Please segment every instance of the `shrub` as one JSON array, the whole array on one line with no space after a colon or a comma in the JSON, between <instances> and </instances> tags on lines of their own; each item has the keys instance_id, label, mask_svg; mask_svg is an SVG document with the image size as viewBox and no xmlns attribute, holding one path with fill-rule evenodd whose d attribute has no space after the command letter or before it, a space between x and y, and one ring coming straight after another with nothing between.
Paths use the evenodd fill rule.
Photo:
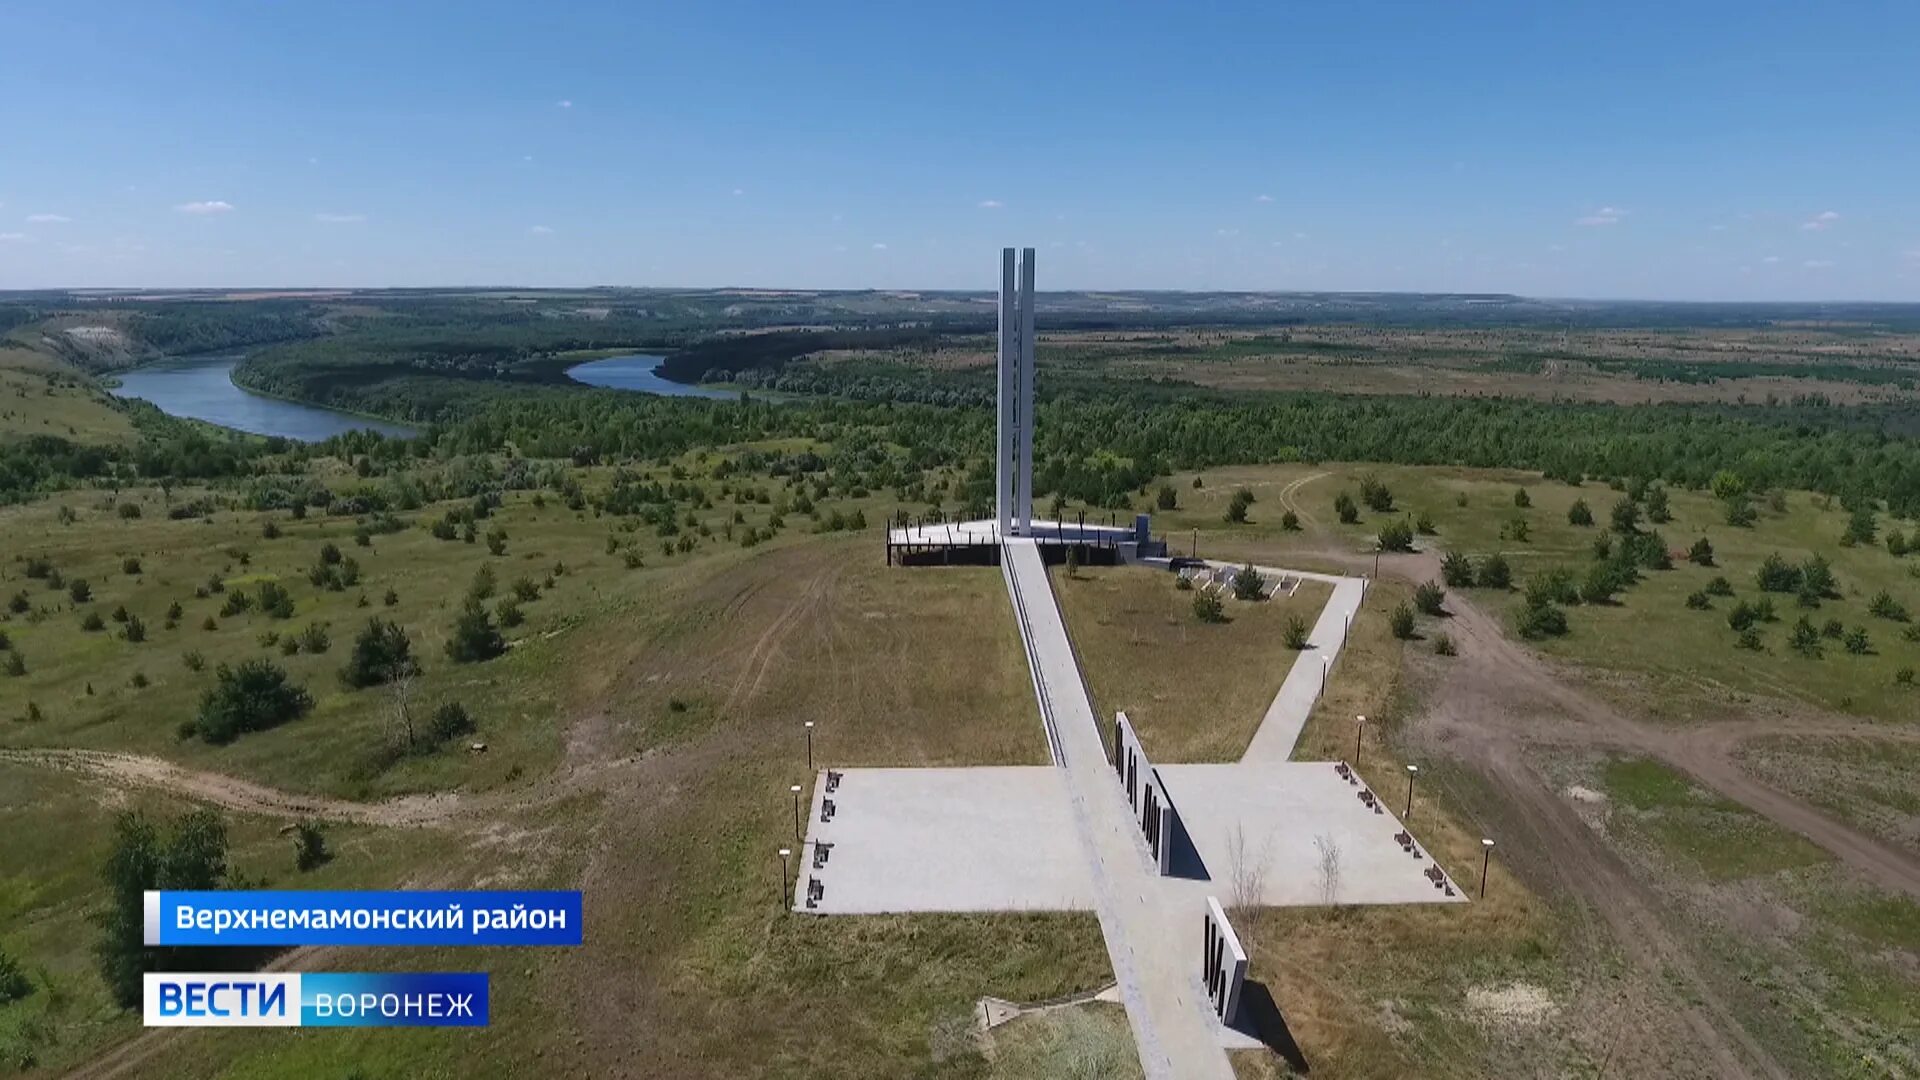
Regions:
<instances>
[{"instance_id":1,"label":"shrub","mask_svg":"<svg viewBox=\"0 0 1920 1080\"><path fill-rule=\"evenodd\" d=\"M501 556L505 554L508 536L504 530L497 527L488 531L486 538L486 543L490 554L494 556Z\"/></svg>"},{"instance_id":2,"label":"shrub","mask_svg":"<svg viewBox=\"0 0 1920 1080\"><path fill-rule=\"evenodd\" d=\"M205 658L200 652L191 650L181 656L183 664L189 672L201 672L205 667Z\"/></svg>"},{"instance_id":3,"label":"shrub","mask_svg":"<svg viewBox=\"0 0 1920 1080\"><path fill-rule=\"evenodd\" d=\"M111 614L111 618L116 622L123 623L127 622L131 615L123 604L119 604Z\"/></svg>"},{"instance_id":4,"label":"shrub","mask_svg":"<svg viewBox=\"0 0 1920 1080\"><path fill-rule=\"evenodd\" d=\"M261 581L256 592L256 602L258 609L270 617L277 619L290 619L295 613L295 606L291 595L285 587L273 581Z\"/></svg>"},{"instance_id":5,"label":"shrub","mask_svg":"<svg viewBox=\"0 0 1920 1080\"><path fill-rule=\"evenodd\" d=\"M1756 586L1764 592L1789 593L1800 591L1802 583L1802 569L1787 562L1777 553L1770 553L1763 560L1756 572Z\"/></svg>"},{"instance_id":6,"label":"shrub","mask_svg":"<svg viewBox=\"0 0 1920 1080\"><path fill-rule=\"evenodd\" d=\"M1662 485L1652 485L1646 491L1644 499L1647 519L1653 524L1663 524L1671 521L1667 491Z\"/></svg>"},{"instance_id":7,"label":"shrub","mask_svg":"<svg viewBox=\"0 0 1920 1080\"><path fill-rule=\"evenodd\" d=\"M1530 604L1524 607L1518 619L1517 630L1523 638L1534 640L1565 635L1568 631L1568 625L1564 610L1552 604Z\"/></svg>"},{"instance_id":8,"label":"shrub","mask_svg":"<svg viewBox=\"0 0 1920 1080\"><path fill-rule=\"evenodd\" d=\"M1375 476L1370 474L1360 479L1361 501L1374 511L1384 513L1392 511L1394 507L1392 494L1385 484Z\"/></svg>"},{"instance_id":9,"label":"shrub","mask_svg":"<svg viewBox=\"0 0 1920 1080\"><path fill-rule=\"evenodd\" d=\"M1404 602L1396 606L1389 615L1389 625L1395 637L1401 640L1411 640L1415 635L1415 612Z\"/></svg>"},{"instance_id":10,"label":"shrub","mask_svg":"<svg viewBox=\"0 0 1920 1080\"><path fill-rule=\"evenodd\" d=\"M1159 488L1156 499L1156 505L1159 510L1170 511L1177 508L1177 494L1174 488L1168 484L1162 484Z\"/></svg>"},{"instance_id":11,"label":"shrub","mask_svg":"<svg viewBox=\"0 0 1920 1080\"><path fill-rule=\"evenodd\" d=\"M1587 502L1583 499L1576 499L1569 508L1567 518L1570 525L1579 526L1592 526L1594 522L1593 514Z\"/></svg>"},{"instance_id":12,"label":"shrub","mask_svg":"<svg viewBox=\"0 0 1920 1080\"><path fill-rule=\"evenodd\" d=\"M1301 529L1300 521L1297 513L1291 510L1283 511L1281 519L1281 527L1283 531L1293 532Z\"/></svg>"},{"instance_id":13,"label":"shrub","mask_svg":"<svg viewBox=\"0 0 1920 1080\"><path fill-rule=\"evenodd\" d=\"M403 628L391 621L374 618L369 620L355 640L353 650L340 676L343 683L351 688L363 688L387 683L418 672L418 666L411 654L411 642Z\"/></svg>"},{"instance_id":14,"label":"shrub","mask_svg":"<svg viewBox=\"0 0 1920 1080\"><path fill-rule=\"evenodd\" d=\"M1232 586L1235 598L1246 601L1257 601L1265 598L1266 581L1263 575L1249 563L1241 567L1235 574L1232 580Z\"/></svg>"},{"instance_id":15,"label":"shrub","mask_svg":"<svg viewBox=\"0 0 1920 1080\"><path fill-rule=\"evenodd\" d=\"M1335 497L1334 506L1339 521L1344 524L1353 524L1359 522L1358 506L1349 494L1342 492Z\"/></svg>"},{"instance_id":16,"label":"shrub","mask_svg":"<svg viewBox=\"0 0 1920 1080\"><path fill-rule=\"evenodd\" d=\"M396 606L400 598L396 590L390 587L386 591L383 598L383 604L389 607Z\"/></svg>"},{"instance_id":17,"label":"shrub","mask_svg":"<svg viewBox=\"0 0 1920 1080\"><path fill-rule=\"evenodd\" d=\"M1872 507L1863 505L1854 509L1851 513L1848 525L1841 538L1841 543L1845 546L1853 546L1861 544L1873 544L1877 536L1877 522Z\"/></svg>"},{"instance_id":18,"label":"shrub","mask_svg":"<svg viewBox=\"0 0 1920 1080\"><path fill-rule=\"evenodd\" d=\"M23 677L27 671L23 656L18 649L8 651L4 665L0 670L4 670L6 675L10 677Z\"/></svg>"},{"instance_id":19,"label":"shrub","mask_svg":"<svg viewBox=\"0 0 1920 1080\"><path fill-rule=\"evenodd\" d=\"M33 986L27 975L16 961L4 951L0 951L0 1005L4 1005L25 997L32 992Z\"/></svg>"},{"instance_id":20,"label":"shrub","mask_svg":"<svg viewBox=\"0 0 1920 1080\"><path fill-rule=\"evenodd\" d=\"M1902 667L1894 674L1894 684L1901 686L1913 686L1915 682L1915 670L1911 667Z\"/></svg>"},{"instance_id":21,"label":"shrub","mask_svg":"<svg viewBox=\"0 0 1920 1080\"><path fill-rule=\"evenodd\" d=\"M1282 631L1283 643L1289 650L1300 651L1307 649L1310 642L1310 629L1303 619L1297 615L1290 615Z\"/></svg>"},{"instance_id":22,"label":"shrub","mask_svg":"<svg viewBox=\"0 0 1920 1080\"><path fill-rule=\"evenodd\" d=\"M1528 579L1524 592L1525 603L1529 605L1556 603L1564 605L1571 605L1580 603L1580 592L1571 571L1562 567L1554 567L1538 572Z\"/></svg>"},{"instance_id":23,"label":"shrub","mask_svg":"<svg viewBox=\"0 0 1920 1080\"><path fill-rule=\"evenodd\" d=\"M1908 611L1885 590L1881 590L1871 599L1868 611L1874 616L1894 621L1906 622L1910 617Z\"/></svg>"},{"instance_id":24,"label":"shrub","mask_svg":"<svg viewBox=\"0 0 1920 1080\"><path fill-rule=\"evenodd\" d=\"M142 517L142 508L137 504L129 502L121 502L117 508L118 516L124 520L135 520Z\"/></svg>"},{"instance_id":25,"label":"shrub","mask_svg":"<svg viewBox=\"0 0 1920 1080\"><path fill-rule=\"evenodd\" d=\"M1741 630L1736 640L1737 647L1748 650L1757 651L1763 647L1759 631L1756 627L1749 626Z\"/></svg>"},{"instance_id":26,"label":"shrub","mask_svg":"<svg viewBox=\"0 0 1920 1080\"><path fill-rule=\"evenodd\" d=\"M294 826L293 837L296 869L301 872L308 872L324 864L331 859L322 829L317 822L303 821Z\"/></svg>"},{"instance_id":27,"label":"shrub","mask_svg":"<svg viewBox=\"0 0 1920 1080\"><path fill-rule=\"evenodd\" d=\"M1433 649L1436 655L1448 657L1457 656L1457 648L1452 638L1447 633L1440 633L1435 636Z\"/></svg>"},{"instance_id":28,"label":"shrub","mask_svg":"<svg viewBox=\"0 0 1920 1080\"><path fill-rule=\"evenodd\" d=\"M1449 588L1467 588L1475 585L1475 574L1472 561L1466 555L1456 552L1450 552L1443 558L1441 566L1442 579Z\"/></svg>"},{"instance_id":29,"label":"shrub","mask_svg":"<svg viewBox=\"0 0 1920 1080\"><path fill-rule=\"evenodd\" d=\"M1505 590L1511 587L1511 571L1507 562L1501 554L1495 553L1488 556L1481 562L1476 575L1477 584L1481 587L1494 589Z\"/></svg>"},{"instance_id":30,"label":"shrub","mask_svg":"<svg viewBox=\"0 0 1920 1080\"><path fill-rule=\"evenodd\" d=\"M1516 517L1506 524L1502 531L1502 535L1522 544L1530 540L1530 523L1523 517Z\"/></svg>"},{"instance_id":31,"label":"shrub","mask_svg":"<svg viewBox=\"0 0 1920 1080\"><path fill-rule=\"evenodd\" d=\"M1184 575L1175 575L1174 588L1178 591L1191 591L1193 587L1191 580Z\"/></svg>"},{"instance_id":32,"label":"shrub","mask_svg":"<svg viewBox=\"0 0 1920 1080\"><path fill-rule=\"evenodd\" d=\"M470 596L456 619L445 648L447 656L457 663L481 662L496 657L505 651L505 643L490 614L478 598Z\"/></svg>"},{"instance_id":33,"label":"shrub","mask_svg":"<svg viewBox=\"0 0 1920 1080\"><path fill-rule=\"evenodd\" d=\"M1220 623L1225 621L1224 606L1218 596L1210 592L1204 591L1195 594L1192 604L1194 616L1200 621L1206 623Z\"/></svg>"},{"instance_id":34,"label":"shrub","mask_svg":"<svg viewBox=\"0 0 1920 1080\"><path fill-rule=\"evenodd\" d=\"M8 651L11 647L11 639L4 629L0 629L0 652Z\"/></svg>"},{"instance_id":35,"label":"shrub","mask_svg":"<svg viewBox=\"0 0 1920 1080\"><path fill-rule=\"evenodd\" d=\"M469 734L476 730L476 724L463 706L455 702L446 702L437 707L430 720L429 733L433 742L438 743Z\"/></svg>"},{"instance_id":36,"label":"shrub","mask_svg":"<svg viewBox=\"0 0 1920 1080\"><path fill-rule=\"evenodd\" d=\"M1723 576L1715 576L1706 586L1704 591L1709 595L1714 596L1730 597L1734 595L1734 591L1729 581Z\"/></svg>"},{"instance_id":37,"label":"shrub","mask_svg":"<svg viewBox=\"0 0 1920 1080\"><path fill-rule=\"evenodd\" d=\"M1703 567L1710 567L1714 565L1715 552L1712 545L1707 538L1701 537L1692 544L1688 553L1688 558L1690 562Z\"/></svg>"},{"instance_id":38,"label":"shrub","mask_svg":"<svg viewBox=\"0 0 1920 1080\"><path fill-rule=\"evenodd\" d=\"M74 578L68 585L68 592L71 599L76 604L88 602L93 598L90 587L86 579Z\"/></svg>"},{"instance_id":39,"label":"shrub","mask_svg":"<svg viewBox=\"0 0 1920 1080\"><path fill-rule=\"evenodd\" d=\"M1640 519L1640 507L1630 498L1623 498L1615 503L1610 512L1611 527L1615 532L1626 535L1636 532Z\"/></svg>"},{"instance_id":40,"label":"shrub","mask_svg":"<svg viewBox=\"0 0 1920 1080\"><path fill-rule=\"evenodd\" d=\"M1806 656L1817 657L1820 652L1820 635L1807 617L1802 616L1796 623L1790 632L1788 642L1791 647Z\"/></svg>"},{"instance_id":41,"label":"shrub","mask_svg":"<svg viewBox=\"0 0 1920 1080\"><path fill-rule=\"evenodd\" d=\"M1405 519L1383 525L1378 532L1378 542L1381 550L1389 552L1407 552L1412 550L1414 531Z\"/></svg>"},{"instance_id":42,"label":"shrub","mask_svg":"<svg viewBox=\"0 0 1920 1080\"><path fill-rule=\"evenodd\" d=\"M497 589L497 580L491 564L483 564L476 572L469 588L468 597L477 600L484 600L493 597Z\"/></svg>"},{"instance_id":43,"label":"shrub","mask_svg":"<svg viewBox=\"0 0 1920 1080\"><path fill-rule=\"evenodd\" d=\"M513 596L521 602L531 602L538 599L540 595L540 587L528 577L523 576L516 579L511 588Z\"/></svg>"},{"instance_id":44,"label":"shrub","mask_svg":"<svg viewBox=\"0 0 1920 1080\"><path fill-rule=\"evenodd\" d=\"M1526 509L1531 507L1531 498L1526 488L1522 487L1516 489L1513 498L1513 502L1516 507L1522 509Z\"/></svg>"},{"instance_id":45,"label":"shrub","mask_svg":"<svg viewBox=\"0 0 1920 1080\"><path fill-rule=\"evenodd\" d=\"M1427 581L1416 587L1413 596L1414 603L1419 611L1430 616L1441 616L1444 611L1445 591L1434 581Z\"/></svg>"},{"instance_id":46,"label":"shrub","mask_svg":"<svg viewBox=\"0 0 1920 1080\"><path fill-rule=\"evenodd\" d=\"M1421 535L1434 535L1438 532L1430 513L1423 511L1416 516L1414 523L1414 530Z\"/></svg>"},{"instance_id":47,"label":"shrub","mask_svg":"<svg viewBox=\"0 0 1920 1080\"><path fill-rule=\"evenodd\" d=\"M1804 562L1800 567L1802 589L1818 598L1835 598L1839 596L1838 586L1829 562L1824 556L1816 554Z\"/></svg>"},{"instance_id":48,"label":"shrub","mask_svg":"<svg viewBox=\"0 0 1920 1080\"><path fill-rule=\"evenodd\" d=\"M1907 536L1895 529L1888 531L1885 541L1889 554L1895 557L1903 557L1920 544L1920 532L1916 532L1914 539L1910 541Z\"/></svg>"},{"instance_id":49,"label":"shrub","mask_svg":"<svg viewBox=\"0 0 1920 1080\"><path fill-rule=\"evenodd\" d=\"M1753 605L1753 611L1758 621L1770 623L1776 621L1777 617L1773 601L1767 597L1761 597Z\"/></svg>"},{"instance_id":50,"label":"shrub","mask_svg":"<svg viewBox=\"0 0 1920 1080\"><path fill-rule=\"evenodd\" d=\"M495 614L503 628L512 628L523 624L525 616L519 600L514 597L510 596L499 601L496 605Z\"/></svg>"},{"instance_id":51,"label":"shrub","mask_svg":"<svg viewBox=\"0 0 1920 1080\"><path fill-rule=\"evenodd\" d=\"M105 621L97 611L90 611L82 618L81 625L82 631L97 632L104 629Z\"/></svg>"},{"instance_id":52,"label":"shrub","mask_svg":"<svg viewBox=\"0 0 1920 1080\"><path fill-rule=\"evenodd\" d=\"M331 642L329 631L325 623L310 623L297 637L299 649L311 655L317 655L329 651Z\"/></svg>"},{"instance_id":53,"label":"shrub","mask_svg":"<svg viewBox=\"0 0 1920 1080\"><path fill-rule=\"evenodd\" d=\"M273 540L278 538L282 535L282 531L274 520L269 519L262 523L261 532L262 537L267 540Z\"/></svg>"},{"instance_id":54,"label":"shrub","mask_svg":"<svg viewBox=\"0 0 1920 1080\"><path fill-rule=\"evenodd\" d=\"M138 576L143 572L141 560L135 557L126 557L122 563L122 571L124 575L131 576Z\"/></svg>"},{"instance_id":55,"label":"shrub","mask_svg":"<svg viewBox=\"0 0 1920 1080\"><path fill-rule=\"evenodd\" d=\"M136 615L129 615L121 632L122 639L130 643L140 643L146 641L146 623Z\"/></svg>"},{"instance_id":56,"label":"shrub","mask_svg":"<svg viewBox=\"0 0 1920 1080\"><path fill-rule=\"evenodd\" d=\"M27 593L23 590L13 594L8 601L8 608L11 613L18 614L23 614L31 609L31 601Z\"/></svg>"},{"instance_id":57,"label":"shrub","mask_svg":"<svg viewBox=\"0 0 1920 1080\"><path fill-rule=\"evenodd\" d=\"M313 707L313 698L304 688L290 683L284 670L266 659L245 661L236 668L223 664L218 667L216 684L204 694L196 717L183 732L196 735L209 743L224 744L244 733L266 729L304 716Z\"/></svg>"},{"instance_id":58,"label":"shrub","mask_svg":"<svg viewBox=\"0 0 1920 1080\"><path fill-rule=\"evenodd\" d=\"M1695 610L1707 610L1711 608L1711 600L1704 591L1695 591L1687 595L1685 602L1687 608Z\"/></svg>"},{"instance_id":59,"label":"shrub","mask_svg":"<svg viewBox=\"0 0 1920 1080\"><path fill-rule=\"evenodd\" d=\"M1245 488L1238 488L1231 497L1226 512L1226 520L1231 523L1243 523L1247 521L1247 511L1256 500L1250 491Z\"/></svg>"},{"instance_id":60,"label":"shrub","mask_svg":"<svg viewBox=\"0 0 1920 1080\"><path fill-rule=\"evenodd\" d=\"M1845 635L1843 642L1844 647L1848 653L1855 655L1866 655L1871 651L1871 647L1869 635L1864 627L1856 627Z\"/></svg>"},{"instance_id":61,"label":"shrub","mask_svg":"<svg viewBox=\"0 0 1920 1080\"><path fill-rule=\"evenodd\" d=\"M1596 563L1591 565L1580 587L1581 598L1588 603L1599 604L1609 603L1625 585L1620 567L1613 563Z\"/></svg>"}]
</instances>

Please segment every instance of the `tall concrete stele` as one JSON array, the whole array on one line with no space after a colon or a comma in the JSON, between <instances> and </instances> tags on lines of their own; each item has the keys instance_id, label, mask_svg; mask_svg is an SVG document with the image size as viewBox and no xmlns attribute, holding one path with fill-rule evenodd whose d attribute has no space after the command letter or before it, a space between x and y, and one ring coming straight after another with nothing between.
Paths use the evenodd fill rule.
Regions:
<instances>
[{"instance_id":1,"label":"tall concrete stele","mask_svg":"<svg viewBox=\"0 0 1920 1080\"><path fill-rule=\"evenodd\" d=\"M1017 290L1015 248L1002 249L1002 282L999 298L997 463L996 474L996 518L999 537L1032 535L1032 474L1034 391L1034 309L1035 249L1021 249Z\"/></svg>"}]
</instances>

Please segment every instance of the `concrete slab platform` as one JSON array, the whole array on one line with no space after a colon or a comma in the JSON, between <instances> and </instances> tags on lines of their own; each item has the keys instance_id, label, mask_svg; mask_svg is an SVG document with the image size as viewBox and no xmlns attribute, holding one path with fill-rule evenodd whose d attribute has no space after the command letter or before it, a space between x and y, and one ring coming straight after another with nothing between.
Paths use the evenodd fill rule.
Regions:
<instances>
[{"instance_id":1,"label":"concrete slab platform","mask_svg":"<svg viewBox=\"0 0 1920 1080\"><path fill-rule=\"evenodd\" d=\"M828 795L824 771L817 779L806 828L807 844L800 853L794 910L819 914L1087 910L1093 907L1090 873L1072 817L1065 772L1048 766L844 769L836 791ZM822 900L811 910L805 906L810 875L824 886ZM813 870L815 841L831 844L826 865ZM834 801L833 821L820 822L825 798Z\"/></svg>"},{"instance_id":2,"label":"concrete slab platform","mask_svg":"<svg viewBox=\"0 0 1920 1080\"><path fill-rule=\"evenodd\" d=\"M1424 874L1435 863L1417 843L1421 858L1413 858L1393 838L1403 828L1392 811L1373 812L1356 795L1360 789L1340 777L1329 762L1158 765L1157 769L1210 880L1193 880L1194 887L1231 904L1233 883L1232 847L1235 828L1241 829L1248 862L1264 867L1260 903L1272 906L1304 906L1325 904L1316 837L1327 836L1338 849L1340 869L1334 903L1345 905L1466 901L1457 883L1450 898ZM1397 807L1394 794L1387 791L1384 802Z\"/></svg>"}]
</instances>

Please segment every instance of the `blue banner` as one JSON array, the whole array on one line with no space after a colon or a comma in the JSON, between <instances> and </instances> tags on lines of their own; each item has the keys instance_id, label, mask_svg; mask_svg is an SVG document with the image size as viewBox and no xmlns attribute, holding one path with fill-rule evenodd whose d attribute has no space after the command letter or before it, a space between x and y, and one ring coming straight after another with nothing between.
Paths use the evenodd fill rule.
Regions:
<instances>
[{"instance_id":1,"label":"blue banner","mask_svg":"<svg viewBox=\"0 0 1920 1080\"><path fill-rule=\"evenodd\" d=\"M144 942L150 946L285 946L308 945L413 946L576 946L582 943L582 900L579 891L235 891L150 891L145 894Z\"/></svg>"},{"instance_id":2,"label":"blue banner","mask_svg":"<svg viewBox=\"0 0 1920 1080\"><path fill-rule=\"evenodd\" d=\"M242 1027L361 1027L384 1026L421 1027L481 1027L489 1023L489 977L481 973L183 973L162 972L143 975L143 1019L146 1026Z\"/></svg>"}]
</instances>

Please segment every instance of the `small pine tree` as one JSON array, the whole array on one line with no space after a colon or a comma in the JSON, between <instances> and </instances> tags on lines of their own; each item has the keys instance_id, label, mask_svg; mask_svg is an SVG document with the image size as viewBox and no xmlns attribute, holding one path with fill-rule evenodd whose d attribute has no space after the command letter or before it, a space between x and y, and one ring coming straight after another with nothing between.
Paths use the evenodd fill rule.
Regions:
<instances>
[{"instance_id":1,"label":"small pine tree","mask_svg":"<svg viewBox=\"0 0 1920 1080\"><path fill-rule=\"evenodd\" d=\"M1404 603L1396 605L1389 616L1389 624L1394 636L1401 640L1411 640L1415 635L1416 620L1413 610Z\"/></svg>"}]
</instances>

